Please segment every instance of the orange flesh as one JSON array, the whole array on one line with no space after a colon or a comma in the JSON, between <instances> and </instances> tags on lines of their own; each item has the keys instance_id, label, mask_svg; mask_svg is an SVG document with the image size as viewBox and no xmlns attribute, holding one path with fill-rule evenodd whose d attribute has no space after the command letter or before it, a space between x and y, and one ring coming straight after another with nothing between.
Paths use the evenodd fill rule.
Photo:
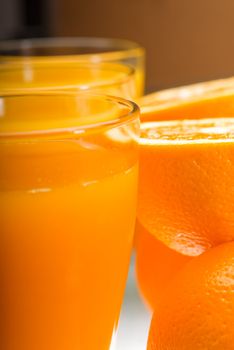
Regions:
<instances>
[{"instance_id":1,"label":"orange flesh","mask_svg":"<svg viewBox=\"0 0 234 350\"><path fill-rule=\"evenodd\" d=\"M203 143L209 143L210 141L231 142L234 137L234 127L233 123L234 119L230 118L223 118L219 119L213 119L191 120L186 120L167 122L160 122L156 123L150 122L146 123L142 123L141 134L141 138L140 145L153 145L168 144L168 146L177 144L178 145L182 143L190 144Z\"/></svg>"},{"instance_id":2,"label":"orange flesh","mask_svg":"<svg viewBox=\"0 0 234 350\"><path fill-rule=\"evenodd\" d=\"M196 84L162 91L150 94L143 97L140 102L143 121L170 120L195 119L221 117L233 117L234 113L234 78L229 78L227 79L214 81Z\"/></svg>"}]
</instances>

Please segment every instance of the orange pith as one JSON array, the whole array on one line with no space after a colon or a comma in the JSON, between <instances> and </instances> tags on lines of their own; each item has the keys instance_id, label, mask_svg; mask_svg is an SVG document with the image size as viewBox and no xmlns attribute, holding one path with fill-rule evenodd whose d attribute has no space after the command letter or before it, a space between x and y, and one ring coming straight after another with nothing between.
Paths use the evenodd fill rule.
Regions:
<instances>
[{"instance_id":1,"label":"orange pith","mask_svg":"<svg viewBox=\"0 0 234 350\"><path fill-rule=\"evenodd\" d=\"M142 132L140 140L140 168L138 220L148 231L171 248L186 255L196 256L211 247L224 242L234 240L234 118L218 118L212 119L142 123L141 128Z\"/></svg>"},{"instance_id":2,"label":"orange pith","mask_svg":"<svg viewBox=\"0 0 234 350\"><path fill-rule=\"evenodd\" d=\"M191 260L175 277L168 286L161 302L154 314L150 330L147 350L154 350L234 350L234 344L234 242L230 242L216 247L198 257Z\"/></svg>"}]
</instances>

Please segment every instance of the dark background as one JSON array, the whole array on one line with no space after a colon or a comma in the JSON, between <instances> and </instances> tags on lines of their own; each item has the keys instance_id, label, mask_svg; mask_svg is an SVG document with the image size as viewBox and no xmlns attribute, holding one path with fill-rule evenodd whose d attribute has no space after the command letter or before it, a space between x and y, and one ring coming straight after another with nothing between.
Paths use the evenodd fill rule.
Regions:
<instances>
[{"instance_id":1,"label":"dark background","mask_svg":"<svg viewBox=\"0 0 234 350\"><path fill-rule=\"evenodd\" d=\"M147 92L151 91L190 83L234 75L234 0L228 0L83 0L0 0L0 39L52 36L97 36L123 38L131 39L138 42L146 48L147 54Z\"/></svg>"}]
</instances>

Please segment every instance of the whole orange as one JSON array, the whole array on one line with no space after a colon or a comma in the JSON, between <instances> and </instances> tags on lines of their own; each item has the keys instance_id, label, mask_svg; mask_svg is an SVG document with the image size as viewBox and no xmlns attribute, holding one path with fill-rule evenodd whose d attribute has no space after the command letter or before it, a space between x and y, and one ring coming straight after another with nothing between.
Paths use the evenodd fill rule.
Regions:
<instances>
[{"instance_id":1,"label":"whole orange","mask_svg":"<svg viewBox=\"0 0 234 350\"><path fill-rule=\"evenodd\" d=\"M191 260L175 277L169 285L159 306L155 311L151 325L148 342L148 350L234 350L234 242L222 244Z\"/></svg>"},{"instance_id":2,"label":"whole orange","mask_svg":"<svg viewBox=\"0 0 234 350\"><path fill-rule=\"evenodd\" d=\"M191 258L171 249L158 240L137 221L135 236L136 262L136 273L138 285L140 290L148 305L153 309L157 306L164 294L165 288L173 277Z\"/></svg>"}]
</instances>

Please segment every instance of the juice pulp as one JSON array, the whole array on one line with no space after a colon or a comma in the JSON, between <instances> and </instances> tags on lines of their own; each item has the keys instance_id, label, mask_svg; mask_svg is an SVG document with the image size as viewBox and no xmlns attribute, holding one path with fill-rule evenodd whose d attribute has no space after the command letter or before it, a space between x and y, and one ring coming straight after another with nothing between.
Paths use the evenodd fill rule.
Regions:
<instances>
[{"instance_id":1,"label":"juice pulp","mask_svg":"<svg viewBox=\"0 0 234 350\"><path fill-rule=\"evenodd\" d=\"M118 147L115 142L103 134L99 136L90 134L89 136L60 140L49 140L41 136L35 139L13 139L0 143L0 204L1 250L0 254L1 284L0 297L2 310L0 315L1 333L0 345L3 350L108 350L117 324L127 273L133 237L136 207L137 179L137 159L132 147L127 147L123 144Z\"/></svg>"}]
</instances>

